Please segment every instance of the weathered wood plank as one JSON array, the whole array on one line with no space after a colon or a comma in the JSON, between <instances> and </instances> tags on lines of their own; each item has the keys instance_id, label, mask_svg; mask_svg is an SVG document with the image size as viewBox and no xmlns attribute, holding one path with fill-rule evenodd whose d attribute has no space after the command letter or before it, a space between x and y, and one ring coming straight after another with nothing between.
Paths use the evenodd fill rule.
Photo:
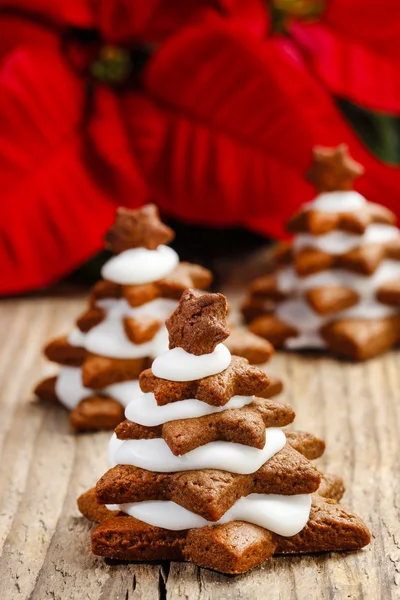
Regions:
<instances>
[{"instance_id":1,"label":"weathered wood plank","mask_svg":"<svg viewBox=\"0 0 400 600\"><path fill-rule=\"evenodd\" d=\"M2 600L74 600L82 598L92 600L215 599L323 600L400 598L400 450L399 437L400 415L400 352L394 352L365 364L355 365L320 356L287 354L276 354L267 370L282 374L287 385L281 401L292 403L297 415L295 426L321 435L327 441L327 451L320 463L323 469L341 474L347 483L346 503L366 519L373 532L373 542L369 548L358 553L276 558L247 574L234 578L200 569L188 564L154 565L109 565L90 554L90 524L80 517L76 507L76 496L93 484L107 468L106 447L109 434L103 433L74 436L70 434L65 413L59 407L40 405L32 400L31 388L38 379L55 369L40 357L41 346L49 337L65 332L84 305L84 298L75 295L71 297L37 297L2 301L0 317L0 553L0 592ZM236 305L242 272L235 270L230 286L232 304Z\"/></svg>"}]
</instances>

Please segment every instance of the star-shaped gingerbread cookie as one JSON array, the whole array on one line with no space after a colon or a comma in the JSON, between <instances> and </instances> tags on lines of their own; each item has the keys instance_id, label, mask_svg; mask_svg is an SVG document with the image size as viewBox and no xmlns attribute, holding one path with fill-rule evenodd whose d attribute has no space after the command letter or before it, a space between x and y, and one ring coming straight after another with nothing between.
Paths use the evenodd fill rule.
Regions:
<instances>
[{"instance_id":1,"label":"star-shaped gingerbread cookie","mask_svg":"<svg viewBox=\"0 0 400 600\"><path fill-rule=\"evenodd\" d=\"M189 288L182 294L179 305L166 323L169 334L169 349L180 347L191 354L200 355L212 353L216 346L229 336L229 331L226 320L227 312L227 300L222 294L202 293Z\"/></svg>"},{"instance_id":2,"label":"star-shaped gingerbread cookie","mask_svg":"<svg viewBox=\"0 0 400 600\"><path fill-rule=\"evenodd\" d=\"M233 355L230 365L221 373L198 380L183 382L170 381L156 377L150 368L140 374L140 385L143 392L153 392L159 406L177 401L191 398L195 398L213 406L223 406L235 395L255 395L261 397L269 397L268 388L270 381L267 375L258 368L250 365L246 359Z\"/></svg>"},{"instance_id":3,"label":"star-shaped gingerbread cookie","mask_svg":"<svg viewBox=\"0 0 400 600\"><path fill-rule=\"evenodd\" d=\"M350 157L348 152L348 148L346 144L340 144L339 146L332 148L317 146L313 148L313 163L307 175L307 179L314 185L318 192L344 191L352 189L354 179L363 174L364 170L363 166Z\"/></svg>"},{"instance_id":4,"label":"star-shaped gingerbread cookie","mask_svg":"<svg viewBox=\"0 0 400 600\"><path fill-rule=\"evenodd\" d=\"M143 247L153 251L161 244L165 244L171 241L174 237L174 232L160 220L158 209L154 204L148 204L137 210L132 210L124 208L119 208L117 212L115 224L110 228L105 237L106 247L116 254L132 248Z\"/></svg>"}]
</instances>

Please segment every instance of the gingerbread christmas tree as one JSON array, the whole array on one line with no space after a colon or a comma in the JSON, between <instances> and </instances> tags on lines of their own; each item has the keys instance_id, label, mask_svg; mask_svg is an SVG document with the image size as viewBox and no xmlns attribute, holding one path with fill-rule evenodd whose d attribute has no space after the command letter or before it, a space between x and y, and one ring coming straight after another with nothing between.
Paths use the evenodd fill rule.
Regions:
<instances>
[{"instance_id":1,"label":"gingerbread christmas tree","mask_svg":"<svg viewBox=\"0 0 400 600\"><path fill-rule=\"evenodd\" d=\"M164 323L174 310L183 291L186 287L207 288L213 279L209 270L197 265L181 261L174 250L165 245L174 238L174 232L161 222L156 205L147 205L139 210L119 209L113 226L106 235L106 245L115 254L102 268L103 279L92 288L88 309L76 320L76 326L69 335L50 342L45 349L46 358L60 365L60 373L39 383L35 391L40 399L58 401L70 411L70 422L74 430L112 429L123 420L125 406L139 390L138 375L150 365L153 359L168 348L168 336ZM265 362L272 353L272 345L251 333L238 331L228 341L231 347L255 362ZM281 384L276 381L276 392L280 392Z\"/></svg>"},{"instance_id":2,"label":"gingerbread christmas tree","mask_svg":"<svg viewBox=\"0 0 400 600\"><path fill-rule=\"evenodd\" d=\"M353 180L364 171L362 166L349 157L347 147L342 144L336 148L315 148L313 164L308 175L318 194L312 202L304 206L288 223L288 231L295 235L292 244L280 244L271 254L266 274L255 280L243 305L243 313L251 331L271 341L275 346L293 349L322 348L355 360L364 360L384 352L400 341L400 234L394 214L383 206L369 202L352 188Z\"/></svg>"},{"instance_id":3,"label":"gingerbread christmas tree","mask_svg":"<svg viewBox=\"0 0 400 600\"><path fill-rule=\"evenodd\" d=\"M92 532L92 549L95 554L109 558L146 561L163 559L184 560L225 573L242 573L277 554L359 549L369 543L370 535L364 523L337 502L343 494L343 485L339 477L323 475L309 462L324 453L324 443L312 435L300 432L284 432L282 428L294 420L293 409L269 399L269 380L266 374L243 358L232 356L223 343L229 333L226 322L226 298L220 294L202 294L188 289L182 296L178 307L167 322L170 349L155 360L152 367L141 374L140 382L144 395L133 399L126 409L127 419L117 427L109 445L109 458L112 468L100 479L95 488L79 497L78 505L84 516L99 523Z\"/></svg>"}]
</instances>

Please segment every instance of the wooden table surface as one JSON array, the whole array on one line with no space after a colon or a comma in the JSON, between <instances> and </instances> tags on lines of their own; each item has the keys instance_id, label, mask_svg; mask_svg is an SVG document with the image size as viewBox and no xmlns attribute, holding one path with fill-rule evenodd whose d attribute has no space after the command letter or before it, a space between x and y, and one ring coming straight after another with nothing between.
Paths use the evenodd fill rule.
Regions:
<instances>
[{"instance_id":1,"label":"wooden table surface","mask_svg":"<svg viewBox=\"0 0 400 600\"><path fill-rule=\"evenodd\" d=\"M2 300L0 310L0 549L0 600L97 600L214 599L323 600L400 598L400 459L399 444L400 418L400 352L393 352L364 364L348 364L324 357L277 353L265 370L283 375L286 387L280 401L292 403L297 415L295 426L321 436L326 440L327 450L319 465L326 471L341 474L346 484L345 503L363 518L371 528L373 538L370 547L356 553L274 558L245 575L235 577L225 576L187 564L153 565L129 564L110 565L90 554L90 524L79 515L76 505L78 495L92 485L107 468L106 449L109 432L75 436L70 433L65 411L55 406L41 405L33 400L31 390L36 381L56 370L41 357L41 346L51 337L68 331L75 317L85 304L83 294L49 295ZM234 304L244 271L235 268L223 291L231 292ZM246 279L253 275L246 269Z\"/></svg>"}]
</instances>

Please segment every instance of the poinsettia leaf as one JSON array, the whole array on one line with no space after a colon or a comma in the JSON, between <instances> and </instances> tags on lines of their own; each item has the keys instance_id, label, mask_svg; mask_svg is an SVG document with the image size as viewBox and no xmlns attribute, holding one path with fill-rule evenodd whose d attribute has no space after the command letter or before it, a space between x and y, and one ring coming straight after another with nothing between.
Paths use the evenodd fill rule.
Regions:
<instances>
[{"instance_id":1,"label":"poinsettia leaf","mask_svg":"<svg viewBox=\"0 0 400 600\"><path fill-rule=\"evenodd\" d=\"M400 166L400 117L395 115L391 115L370 111L344 98L338 98L337 103L341 111L357 133L360 138L366 145L380 160L391 165Z\"/></svg>"},{"instance_id":2,"label":"poinsettia leaf","mask_svg":"<svg viewBox=\"0 0 400 600\"><path fill-rule=\"evenodd\" d=\"M14 293L48 285L74 268L101 248L101 236L112 221L115 210L114 202L100 187L81 159L85 141L82 129L82 117L85 98L83 84L68 68L61 56L38 50L21 48L6 59L0 74L0 187L2 191L2 208L0 224L0 250L2 266L0 293Z\"/></svg>"}]
</instances>

